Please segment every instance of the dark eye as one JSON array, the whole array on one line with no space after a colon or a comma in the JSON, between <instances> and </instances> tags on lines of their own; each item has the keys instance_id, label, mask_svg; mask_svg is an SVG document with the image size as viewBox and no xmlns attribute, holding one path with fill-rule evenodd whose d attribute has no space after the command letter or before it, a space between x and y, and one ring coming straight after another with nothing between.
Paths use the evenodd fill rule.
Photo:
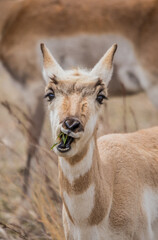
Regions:
<instances>
[{"instance_id":1,"label":"dark eye","mask_svg":"<svg viewBox=\"0 0 158 240\"><path fill-rule=\"evenodd\" d=\"M102 105L102 103L104 99L109 99L107 97L101 94L98 94L97 98L96 99L100 105L101 103Z\"/></svg>"},{"instance_id":2,"label":"dark eye","mask_svg":"<svg viewBox=\"0 0 158 240\"><path fill-rule=\"evenodd\" d=\"M45 98L47 98L50 103L55 97L55 95L52 91L51 93L47 93L44 97Z\"/></svg>"}]
</instances>

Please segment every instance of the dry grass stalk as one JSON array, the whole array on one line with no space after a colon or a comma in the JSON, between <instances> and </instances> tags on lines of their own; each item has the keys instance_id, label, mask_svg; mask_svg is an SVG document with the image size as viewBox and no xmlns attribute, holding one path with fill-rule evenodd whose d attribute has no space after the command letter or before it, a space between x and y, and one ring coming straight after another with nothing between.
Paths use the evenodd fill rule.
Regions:
<instances>
[{"instance_id":1,"label":"dry grass stalk","mask_svg":"<svg viewBox=\"0 0 158 240\"><path fill-rule=\"evenodd\" d=\"M125 134L127 131L128 133L127 128L127 109L126 94L126 90L123 84L123 83L120 82L120 83L122 87L123 101L123 125Z\"/></svg>"},{"instance_id":2,"label":"dry grass stalk","mask_svg":"<svg viewBox=\"0 0 158 240\"><path fill-rule=\"evenodd\" d=\"M6 109L10 115L11 116L12 116L15 121L16 119L16 123L18 128L23 134L29 136L27 137L33 141L33 142L37 142L36 141L35 135L34 137L32 133L30 130L30 125L32 125L33 124L29 117L28 116L21 108L16 105L9 102L5 100L6 101L1 101L1 105L6 108Z\"/></svg>"},{"instance_id":3,"label":"dry grass stalk","mask_svg":"<svg viewBox=\"0 0 158 240\"><path fill-rule=\"evenodd\" d=\"M13 232L15 235L19 235L17 236L24 240L30 240L29 236L27 235L23 229L19 226L17 227L18 226L13 226L12 224L8 224L1 222L0 221L0 226L2 229L9 230L9 232ZM7 237L7 232L6 235ZM18 231L17 229L18 228Z\"/></svg>"},{"instance_id":4,"label":"dry grass stalk","mask_svg":"<svg viewBox=\"0 0 158 240\"><path fill-rule=\"evenodd\" d=\"M135 112L134 111L132 107L130 105L130 111L134 121L135 125L135 129L138 130L139 128L138 123Z\"/></svg>"},{"instance_id":5,"label":"dry grass stalk","mask_svg":"<svg viewBox=\"0 0 158 240\"><path fill-rule=\"evenodd\" d=\"M45 186L40 184L33 188L36 189L33 193L33 202L36 212L38 212L38 214L43 225L46 230L46 232L48 232L53 240L60 240L64 239L63 228L62 229L61 219L54 204L47 191Z\"/></svg>"}]
</instances>

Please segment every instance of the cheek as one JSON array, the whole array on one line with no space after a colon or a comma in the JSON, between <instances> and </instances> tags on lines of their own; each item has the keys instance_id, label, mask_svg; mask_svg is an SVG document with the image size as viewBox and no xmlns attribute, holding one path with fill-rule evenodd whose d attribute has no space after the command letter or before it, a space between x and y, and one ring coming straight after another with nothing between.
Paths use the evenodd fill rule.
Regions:
<instances>
[{"instance_id":1,"label":"cheek","mask_svg":"<svg viewBox=\"0 0 158 240\"><path fill-rule=\"evenodd\" d=\"M54 140L57 138L56 133L57 135L56 131L59 125L59 114L57 110L50 110L50 119L52 131L52 136Z\"/></svg>"},{"instance_id":2,"label":"cheek","mask_svg":"<svg viewBox=\"0 0 158 240\"><path fill-rule=\"evenodd\" d=\"M85 127L85 135L87 139L91 137L93 134L96 126L97 118L97 114L92 114L90 115Z\"/></svg>"},{"instance_id":3,"label":"cheek","mask_svg":"<svg viewBox=\"0 0 158 240\"><path fill-rule=\"evenodd\" d=\"M80 106L80 111L79 109L80 114L80 118L83 125L86 126L91 117L95 111L94 103L93 105L92 102L93 98L92 100L90 99L85 98L81 103Z\"/></svg>"},{"instance_id":4,"label":"cheek","mask_svg":"<svg viewBox=\"0 0 158 240\"><path fill-rule=\"evenodd\" d=\"M56 134L55 133L61 121L60 117L61 113L61 101L59 97L56 99L54 99L52 103L49 107L50 116L50 120L52 131L52 133ZM54 135L53 136L54 138Z\"/></svg>"},{"instance_id":5,"label":"cheek","mask_svg":"<svg viewBox=\"0 0 158 240\"><path fill-rule=\"evenodd\" d=\"M85 128L85 133L88 135L92 135L95 128L98 116L98 110L96 105L95 102L91 102L94 100L92 99L93 100L89 99L91 100L86 102L88 103L85 103L82 107L82 116L84 117L84 121L83 121Z\"/></svg>"},{"instance_id":6,"label":"cheek","mask_svg":"<svg viewBox=\"0 0 158 240\"><path fill-rule=\"evenodd\" d=\"M106 119L108 115L108 111L107 104L106 103L102 104L100 107L99 105L98 118L99 120L102 119L106 120L104 119Z\"/></svg>"}]
</instances>

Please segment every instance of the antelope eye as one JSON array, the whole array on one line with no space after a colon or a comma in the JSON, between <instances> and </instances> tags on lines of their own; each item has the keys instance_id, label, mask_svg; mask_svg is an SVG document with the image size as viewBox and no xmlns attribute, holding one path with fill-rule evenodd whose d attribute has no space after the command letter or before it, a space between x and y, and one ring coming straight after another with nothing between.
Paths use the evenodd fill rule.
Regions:
<instances>
[{"instance_id":1,"label":"antelope eye","mask_svg":"<svg viewBox=\"0 0 158 240\"><path fill-rule=\"evenodd\" d=\"M98 94L97 98L96 99L100 105L101 104L102 104L104 99L109 99L107 97L102 94Z\"/></svg>"},{"instance_id":2,"label":"antelope eye","mask_svg":"<svg viewBox=\"0 0 158 240\"><path fill-rule=\"evenodd\" d=\"M55 97L55 95L52 91L51 93L47 93L44 97L45 98L47 98L48 102L51 102Z\"/></svg>"}]
</instances>

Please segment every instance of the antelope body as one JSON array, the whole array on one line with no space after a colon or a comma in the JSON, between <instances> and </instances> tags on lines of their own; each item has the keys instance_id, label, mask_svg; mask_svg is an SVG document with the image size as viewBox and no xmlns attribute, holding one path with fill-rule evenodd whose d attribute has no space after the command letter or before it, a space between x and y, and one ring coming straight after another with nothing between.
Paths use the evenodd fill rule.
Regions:
<instances>
[{"instance_id":1,"label":"antelope body","mask_svg":"<svg viewBox=\"0 0 158 240\"><path fill-rule=\"evenodd\" d=\"M97 140L96 134L99 117L103 115L105 107L107 95L107 87L112 75L112 62L114 54L116 50L116 45L112 46L91 71L78 69L65 71L60 67L47 48L43 44L41 45L44 61L44 76L47 84L45 96L49 102L50 118L54 143L60 134L64 134L68 137L65 142L59 137L57 146L53 149L58 156L59 164L60 187L63 204L63 222L65 233L65 239L70 240L156 240L158 236L156 232L158 225L158 127L129 134L114 134L103 136Z\"/></svg>"}]
</instances>

